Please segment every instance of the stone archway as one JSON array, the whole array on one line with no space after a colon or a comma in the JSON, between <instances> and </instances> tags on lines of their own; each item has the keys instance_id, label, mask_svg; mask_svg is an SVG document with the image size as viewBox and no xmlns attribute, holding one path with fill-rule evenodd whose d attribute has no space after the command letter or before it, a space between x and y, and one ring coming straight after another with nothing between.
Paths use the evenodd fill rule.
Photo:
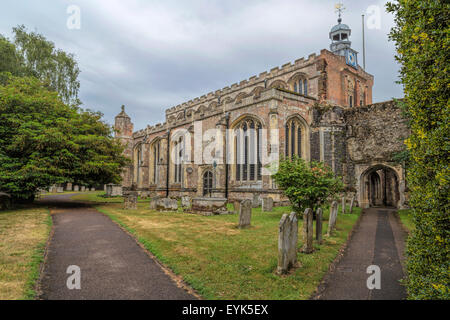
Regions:
<instances>
[{"instance_id":1,"label":"stone archway","mask_svg":"<svg viewBox=\"0 0 450 320\"><path fill-rule=\"evenodd\" d=\"M384 165L375 165L366 170L361 176L360 183L360 196L363 207L393 207L397 208L401 207L400 186L400 181L397 172L393 169Z\"/></svg>"}]
</instances>

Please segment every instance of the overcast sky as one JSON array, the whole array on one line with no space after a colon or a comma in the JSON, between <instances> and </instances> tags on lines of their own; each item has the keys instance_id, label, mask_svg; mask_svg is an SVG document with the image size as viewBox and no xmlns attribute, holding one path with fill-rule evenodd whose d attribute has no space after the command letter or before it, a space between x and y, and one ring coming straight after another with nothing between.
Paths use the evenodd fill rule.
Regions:
<instances>
[{"instance_id":1,"label":"overcast sky","mask_svg":"<svg viewBox=\"0 0 450 320\"><path fill-rule=\"evenodd\" d=\"M80 97L85 107L103 112L108 123L112 123L122 104L126 105L128 113L138 129L164 121L165 109L248 78L259 73L320 51L324 48L329 49L328 32L338 19L333 6L338 1L284 0L126 0L1 0L0 5L0 33L11 38L11 28L22 23L30 30L37 30L62 49L75 54L81 70L81 82ZM393 17L385 12L384 1L343 1L346 8L342 20L352 28L352 47L360 52L359 61L362 65L362 28L361 15L371 6L375 5L381 9L380 28L366 28L366 70L375 77L373 102L388 100L394 97L402 97L402 88L397 84L399 67L394 59L394 44L388 40L388 33L393 24ZM66 9L71 5L77 5L81 12L81 29L70 29L66 26L69 15Z\"/></svg>"}]
</instances>

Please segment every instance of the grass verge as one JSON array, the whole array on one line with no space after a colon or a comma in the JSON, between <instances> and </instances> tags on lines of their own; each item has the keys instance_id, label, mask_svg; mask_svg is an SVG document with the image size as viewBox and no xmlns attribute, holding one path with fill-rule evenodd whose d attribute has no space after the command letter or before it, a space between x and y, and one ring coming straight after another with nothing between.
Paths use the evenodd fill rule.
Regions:
<instances>
[{"instance_id":1,"label":"grass verge","mask_svg":"<svg viewBox=\"0 0 450 320\"><path fill-rule=\"evenodd\" d=\"M412 214L412 210L410 209L401 209L403 210L398 210L398 214L400 218L401 221L406 228L409 232L413 231L415 228L413 219Z\"/></svg>"},{"instance_id":2,"label":"grass verge","mask_svg":"<svg viewBox=\"0 0 450 320\"><path fill-rule=\"evenodd\" d=\"M0 300L34 299L36 295L35 287L36 282L39 278L40 266L43 260L46 243L51 229L52 220L48 209L35 207L24 207L14 210L0 212Z\"/></svg>"},{"instance_id":3,"label":"grass verge","mask_svg":"<svg viewBox=\"0 0 450 320\"><path fill-rule=\"evenodd\" d=\"M353 214L339 215L337 229L332 237L325 237L323 245L315 245L316 251L309 255L297 253L301 265L288 276L279 276L275 274L277 263L278 225L282 214L291 211L289 207L279 207L269 213L262 213L259 208L252 211L252 227L241 230L237 228L238 215L230 215L206 217L178 212L168 213L161 213L149 210L147 204L139 203L138 210L124 211L119 203L101 204L97 208L132 234L163 263L179 275L205 299L242 299L246 300L275 299L308 299L313 293L346 240L360 213L357 207ZM302 244L302 220L299 222L299 248ZM328 218L328 208L325 212L325 218ZM327 229L326 221L323 230Z\"/></svg>"}]
</instances>

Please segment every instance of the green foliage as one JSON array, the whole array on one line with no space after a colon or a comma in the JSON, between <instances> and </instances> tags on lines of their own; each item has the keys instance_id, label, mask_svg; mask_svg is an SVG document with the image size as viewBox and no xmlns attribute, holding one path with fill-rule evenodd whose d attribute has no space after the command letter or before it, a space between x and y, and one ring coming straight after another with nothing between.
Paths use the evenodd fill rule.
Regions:
<instances>
[{"instance_id":1,"label":"green foliage","mask_svg":"<svg viewBox=\"0 0 450 320\"><path fill-rule=\"evenodd\" d=\"M325 203L327 199L334 196L343 190L343 184L341 179L337 178L329 167L319 162L312 162L308 163L301 158L295 157L294 158L280 161L278 172L273 176L277 184L284 192L291 202L295 211L301 214L306 208L311 208L315 211L319 206Z\"/></svg>"},{"instance_id":2,"label":"green foliage","mask_svg":"<svg viewBox=\"0 0 450 320\"><path fill-rule=\"evenodd\" d=\"M15 198L30 199L38 188L44 188L56 183L73 182L83 185L94 185L120 181L120 173L127 160L122 154L123 146L112 137L112 128L101 121L102 113L82 110L75 106L68 106L63 102L56 92L50 90L36 78L6 76L7 80L5 84L0 84L0 190L12 194Z\"/></svg>"},{"instance_id":3,"label":"green foliage","mask_svg":"<svg viewBox=\"0 0 450 320\"><path fill-rule=\"evenodd\" d=\"M28 32L24 26L19 26L13 29L14 37L14 44L0 34L0 72L9 72L15 76L32 76L37 78L48 85L48 87L57 92L65 103L79 105L78 94L80 86L78 79L80 72L78 65L73 55L56 48L53 42L48 41L44 36L35 32Z\"/></svg>"},{"instance_id":4,"label":"green foliage","mask_svg":"<svg viewBox=\"0 0 450 320\"><path fill-rule=\"evenodd\" d=\"M391 30L390 38L395 41L398 54L396 58L401 64L401 81L404 86L407 111L409 115L412 134L406 143L410 152L410 165L407 176L407 180L411 193L410 204L413 209L413 217L415 228L408 242L407 255L407 267L408 275L407 286L410 299L450 299L450 224L448 195L450 175L449 162L449 93L450 87L448 71L449 51L449 27L450 5L448 1L400 0L396 2L387 4L387 10L395 15L396 26Z\"/></svg>"}]
</instances>

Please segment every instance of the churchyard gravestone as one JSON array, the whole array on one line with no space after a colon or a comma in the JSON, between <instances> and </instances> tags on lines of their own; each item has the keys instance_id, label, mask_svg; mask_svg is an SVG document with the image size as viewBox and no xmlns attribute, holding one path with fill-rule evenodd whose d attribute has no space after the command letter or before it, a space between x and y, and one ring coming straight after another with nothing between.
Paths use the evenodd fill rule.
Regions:
<instances>
[{"instance_id":1,"label":"churchyard gravestone","mask_svg":"<svg viewBox=\"0 0 450 320\"><path fill-rule=\"evenodd\" d=\"M277 274L283 274L288 273L289 269L296 265L297 259L298 228L298 220L295 212L292 212L290 215L284 214L281 219L279 225L278 253L278 257Z\"/></svg>"},{"instance_id":2,"label":"churchyard gravestone","mask_svg":"<svg viewBox=\"0 0 450 320\"><path fill-rule=\"evenodd\" d=\"M313 230L313 213L312 209L309 208L305 210L303 217L303 241L304 244L301 252L309 254L313 252L313 237L314 239Z\"/></svg>"},{"instance_id":3,"label":"churchyard gravestone","mask_svg":"<svg viewBox=\"0 0 450 320\"><path fill-rule=\"evenodd\" d=\"M328 233L327 231L328 236L331 236L332 233L335 228L337 219L338 207L338 203L335 201L334 200L330 208L330 212L328 228Z\"/></svg>"},{"instance_id":4,"label":"churchyard gravestone","mask_svg":"<svg viewBox=\"0 0 450 320\"><path fill-rule=\"evenodd\" d=\"M239 228L244 228L250 226L251 222L252 206L252 202L249 200L243 200L240 205L239 216Z\"/></svg>"}]
</instances>

